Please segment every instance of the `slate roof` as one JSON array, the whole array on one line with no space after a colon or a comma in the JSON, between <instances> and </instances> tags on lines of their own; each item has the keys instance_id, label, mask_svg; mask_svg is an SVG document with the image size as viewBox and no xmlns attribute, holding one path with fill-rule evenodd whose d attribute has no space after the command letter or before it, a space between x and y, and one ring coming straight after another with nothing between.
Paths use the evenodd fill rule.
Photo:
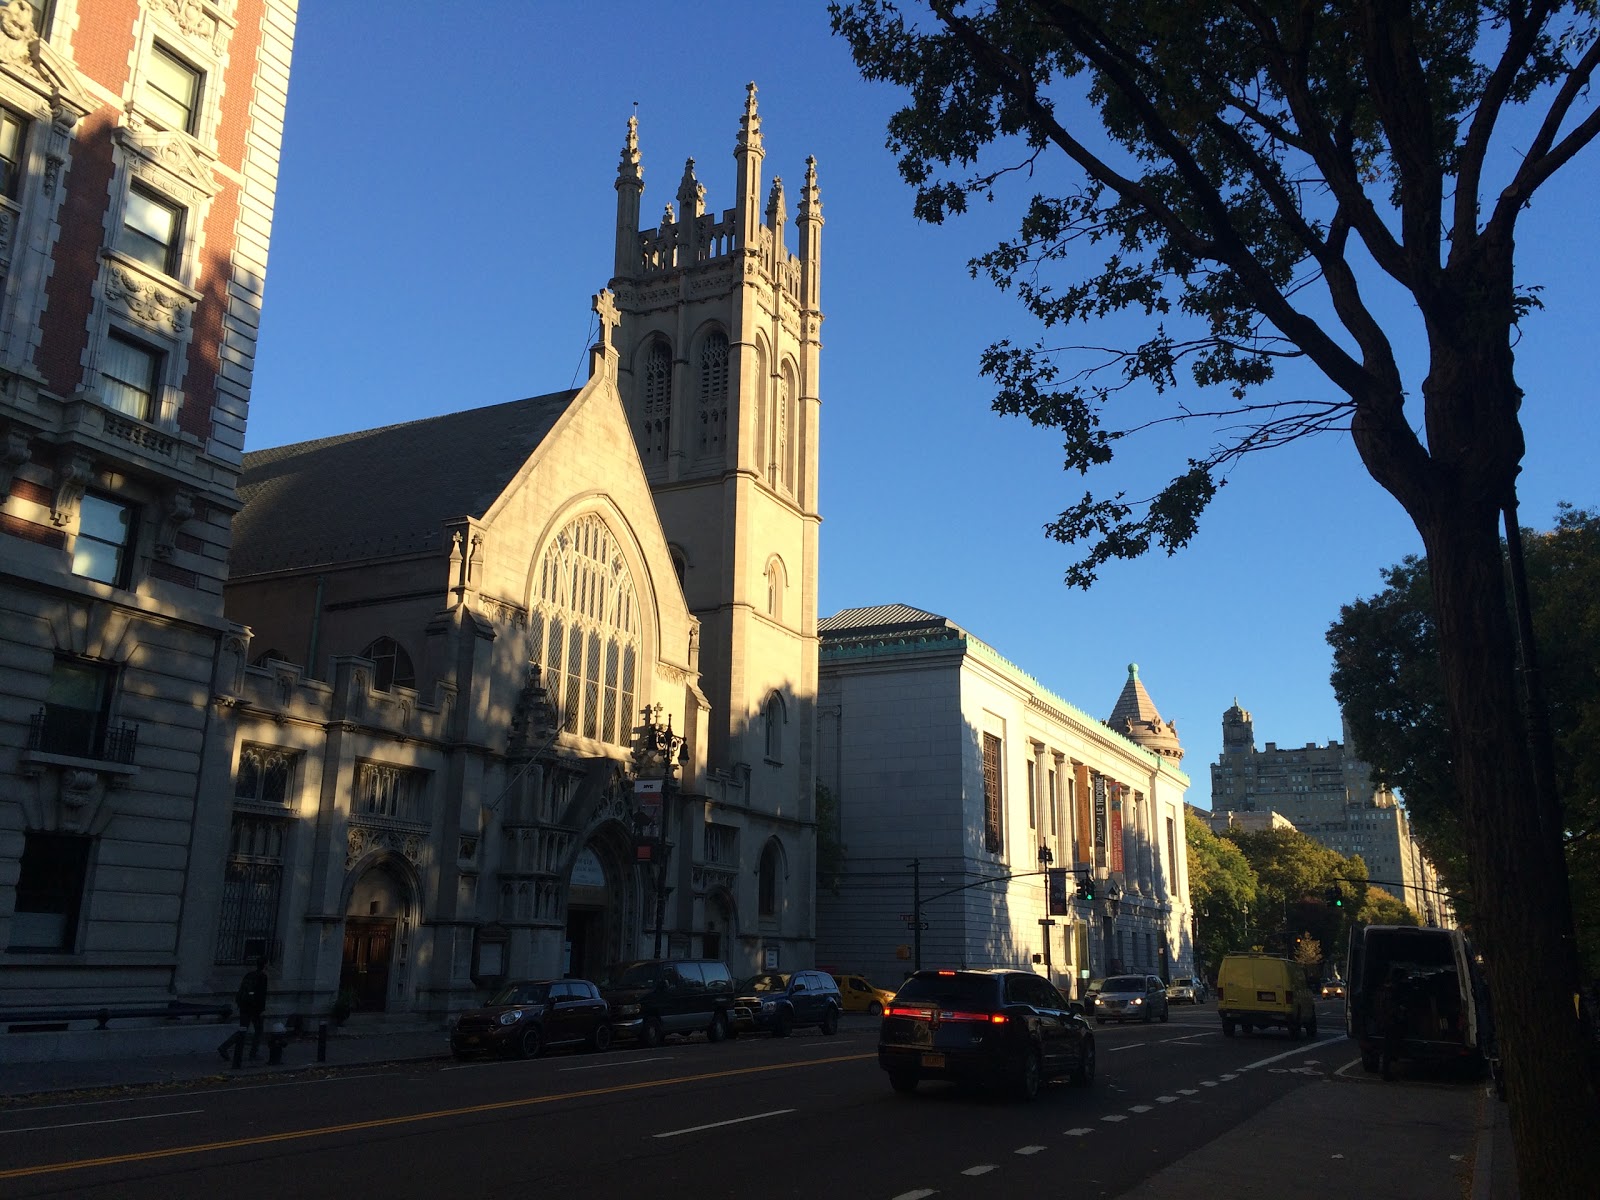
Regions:
<instances>
[{"instance_id":1,"label":"slate roof","mask_svg":"<svg viewBox=\"0 0 1600 1200\"><path fill-rule=\"evenodd\" d=\"M870 633L907 630L927 626L955 629L960 628L944 617L902 604L880 606L849 608L818 622L818 632L822 635L847 633L857 635Z\"/></svg>"},{"instance_id":2,"label":"slate roof","mask_svg":"<svg viewBox=\"0 0 1600 1200\"><path fill-rule=\"evenodd\" d=\"M244 455L238 491L243 507L234 519L230 571L233 577L424 550L441 545L441 523L458 517L483 517L579 392L575 389L430 418L258 451Z\"/></svg>"}]
</instances>

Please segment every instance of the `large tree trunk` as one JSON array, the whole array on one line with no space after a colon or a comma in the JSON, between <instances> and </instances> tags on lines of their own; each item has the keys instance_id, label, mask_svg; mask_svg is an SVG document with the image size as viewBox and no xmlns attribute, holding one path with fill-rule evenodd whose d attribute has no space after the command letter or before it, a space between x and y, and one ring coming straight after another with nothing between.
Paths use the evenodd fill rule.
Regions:
<instances>
[{"instance_id":1,"label":"large tree trunk","mask_svg":"<svg viewBox=\"0 0 1600 1200\"><path fill-rule=\"evenodd\" d=\"M1600 1128L1600 1110L1574 1006L1577 958L1568 930L1570 909L1559 832L1541 818L1515 682L1514 642L1507 608L1496 503L1481 496L1471 499L1459 492L1432 507L1419 525L1427 552L1437 615L1442 674L1451 727L1454 770L1463 805L1471 881L1480 914L1474 933L1485 958L1506 1080L1522 1195L1532 1198L1592 1197L1600 1176L1600 1140L1581 1132Z\"/></svg>"}]
</instances>

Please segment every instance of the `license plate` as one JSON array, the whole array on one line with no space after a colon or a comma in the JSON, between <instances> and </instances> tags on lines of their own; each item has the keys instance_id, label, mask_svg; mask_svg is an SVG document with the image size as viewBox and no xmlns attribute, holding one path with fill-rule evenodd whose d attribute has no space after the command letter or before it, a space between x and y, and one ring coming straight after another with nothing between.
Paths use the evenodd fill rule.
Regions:
<instances>
[{"instance_id":1,"label":"license plate","mask_svg":"<svg viewBox=\"0 0 1600 1200\"><path fill-rule=\"evenodd\" d=\"M1269 1003L1275 1003L1277 998L1275 992L1271 991L1258 991L1258 1001Z\"/></svg>"},{"instance_id":2,"label":"license plate","mask_svg":"<svg viewBox=\"0 0 1600 1200\"><path fill-rule=\"evenodd\" d=\"M930 1054L926 1053L921 1056L921 1065L926 1068L935 1069L942 1069L945 1065L945 1056L941 1054Z\"/></svg>"},{"instance_id":3,"label":"license plate","mask_svg":"<svg viewBox=\"0 0 1600 1200\"><path fill-rule=\"evenodd\" d=\"M478 1044L480 1040L478 1036L468 1036L463 1039L464 1044L474 1045Z\"/></svg>"}]
</instances>

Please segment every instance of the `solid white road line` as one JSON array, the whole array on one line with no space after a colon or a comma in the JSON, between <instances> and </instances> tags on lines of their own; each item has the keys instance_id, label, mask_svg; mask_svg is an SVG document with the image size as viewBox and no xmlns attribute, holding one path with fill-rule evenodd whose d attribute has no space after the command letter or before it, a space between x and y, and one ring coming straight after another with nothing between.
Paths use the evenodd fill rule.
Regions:
<instances>
[{"instance_id":1,"label":"solid white road line","mask_svg":"<svg viewBox=\"0 0 1600 1200\"><path fill-rule=\"evenodd\" d=\"M50 1131L91 1126L131 1122L203 1113L202 1109L127 1117L66 1123L0 1130L0 1134L10 1134L40 1131Z\"/></svg>"},{"instance_id":2,"label":"solid white road line","mask_svg":"<svg viewBox=\"0 0 1600 1200\"><path fill-rule=\"evenodd\" d=\"M762 1113L670 1131L657 1133L652 1136L657 1139L669 1138L691 1133L748 1122L791 1113L797 1110L790 1108Z\"/></svg>"},{"instance_id":3,"label":"solid white road line","mask_svg":"<svg viewBox=\"0 0 1600 1200\"><path fill-rule=\"evenodd\" d=\"M630 1059L613 1059L608 1057L604 1062L579 1066L560 1068L560 1073L601 1069L617 1066L623 1066L671 1061L677 1056L669 1055L664 1055Z\"/></svg>"}]
</instances>

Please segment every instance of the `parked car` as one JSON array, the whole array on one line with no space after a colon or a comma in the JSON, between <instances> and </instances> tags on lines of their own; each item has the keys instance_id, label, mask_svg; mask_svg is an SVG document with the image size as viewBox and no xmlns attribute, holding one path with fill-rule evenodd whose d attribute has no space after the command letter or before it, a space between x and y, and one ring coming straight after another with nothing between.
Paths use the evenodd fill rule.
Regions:
<instances>
[{"instance_id":1,"label":"parked car","mask_svg":"<svg viewBox=\"0 0 1600 1200\"><path fill-rule=\"evenodd\" d=\"M1302 966L1284 958L1252 953L1225 955L1218 973L1217 1005L1224 1036L1233 1037L1237 1026L1248 1033L1255 1029L1277 1026L1286 1028L1291 1038L1299 1038L1302 1032L1315 1037L1317 1024L1312 994Z\"/></svg>"},{"instance_id":2,"label":"parked car","mask_svg":"<svg viewBox=\"0 0 1600 1200\"><path fill-rule=\"evenodd\" d=\"M1459 929L1369 925L1351 931L1347 963L1348 979L1345 1001L1345 1029L1359 1047L1363 1066L1368 1072L1379 1071L1386 1032L1380 1027L1378 997L1386 982L1394 991L1393 1010L1401 1020L1390 1049L1398 1058L1453 1063L1473 1073L1491 1070L1499 1090L1498 1053L1487 988L1473 948Z\"/></svg>"},{"instance_id":3,"label":"parked car","mask_svg":"<svg viewBox=\"0 0 1600 1200\"><path fill-rule=\"evenodd\" d=\"M1158 1018L1164 1023L1169 1019L1170 1009L1165 984L1155 975L1122 975L1107 978L1094 998L1092 1012L1097 1023L1103 1024L1108 1020L1115 1020L1121 1023L1130 1019L1148 1022Z\"/></svg>"},{"instance_id":4,"label":"parked car","mask_svg":"<svg viewBox=\"0 0 1600 1200\"><path fill-rule=\"evenodd\" d=\"M918 970L897 992L880 1025L878 1059L896 1092L913 1092L921 1079L951 1080L963 1084L1005 1087L1022 1099L1033 1099L1045 1079L1065 1075L1076 1085L1092 1084L1096 1067L1095 1040L1086 1021L1048 980L1025 970Z\"/></svg>"},{"instance_id":5,"label":"parked car","mask_svg":"<svg viewBox=\"0 0 1600 1200\"><path fill-rule=\"evenodd\" d=\"M606 968L598 982L602 993L612 1008L612 1028L618 1036L635 1039L645 1046L656 1047L668 1033L704 1032L710 1042L720 1042L732 1032L733 980L725 963L712 960L661 959L619 963Z\"/></svg>"},{"instance_id":6,"label":"parked car","mask_svg":"<svg viewBox=\"0 0 1600 1200\"><path fill-rule=\"evenodd\" d=\"M743 981L736 987L733 1011L734 1028L741 1032L766 1030L776 1037L786 1037L795 1027L818 1026L827 1036L837 1033L842 1007L840 992L832 976L820 971L800 971L792 973L760 973Z\"/></svg>"},{"instance_id":7,"label":"parked car","mask_svg":"<svg viewBox=\"0 0 1600 1200\"><path fill-rule=\"evenodd\" d=\"M525 1058L535 1057L551 1046L585 1045L598 1052L610 1047L612 1036L609 1007L594 983L582 979L517 981L506 984L479 1008L461 1014L450 1032L451 1053L458 1059L481 1054L513 1054Z\"/></svg>"},{"instance_id":8,"label":"parked car","mask_svg":"<svg viewBox=\"0 0 1600 1200\"><path fill-rule=\"evenodd\" d=\"M840 974L833 976L840 991L844 1012L864 1012L875 1016L880 1015L893 999L894 991L878 987L862 976L851 974Z\"/></svg>"},{"instance_id":9,"label":"parked car","mask_svg":"<svg viewBox=\"0 0 1600 1200\"><path fill-rule=\"evenodd\" d=\"M1104 977L1090 979L1084 989L1082 999L1086 1010L1092 1009L1095 998L1103 987L1105 982Z\"/></svg>"},{"instance_id":10,"label":"parked car","mask_svg":"<svg viewBox=\"0 0 1600 1200\"><path fill-rule=\"evenodd\" d=\"M1196 977L1190 976L1177 976L1167 986L1167 997L1170 1003L1181 1003L1198 1004L1205 999L1203 982Z\"/></svg>"}]
</instances>

